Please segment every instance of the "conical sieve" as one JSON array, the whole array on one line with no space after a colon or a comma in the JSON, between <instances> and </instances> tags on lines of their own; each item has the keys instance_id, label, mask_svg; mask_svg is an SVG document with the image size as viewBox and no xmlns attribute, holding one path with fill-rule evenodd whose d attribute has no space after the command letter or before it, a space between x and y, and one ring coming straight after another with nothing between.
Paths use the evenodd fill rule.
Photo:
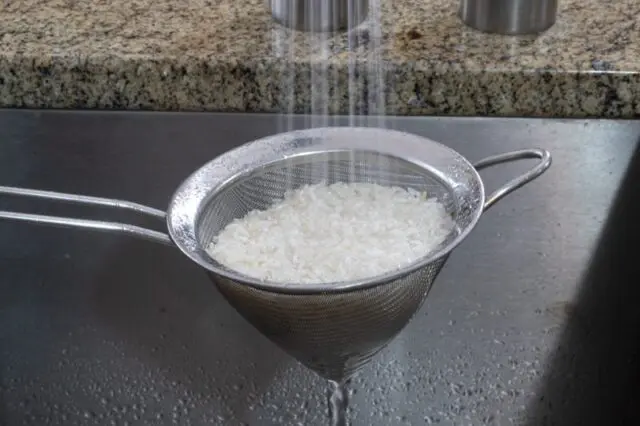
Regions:
<instances>
[{"instance_id":1,"label":"conical sieve","mask_svg":"<svg viewBox=\"0 0 640 426\"><path fill-rule=\"evenodd\" d=\"M373 128L336 127L311 129L279 134L247 143L208 162L184 181L171 198L166 218L168 234L128 224L2 211L0 218L54 225L123 233L177 246L188 257L206 269L222 294L237 311L267 337L306 366L327 379L340 382L349 377L396 336L421 306L450 252L468 235L484 211L504 196L541 175L551 164L550 153L540 149L521 150L491 157L473 165L458 153L432 140L399 131ZM286 190L320 182L370 182L425 191L442 202L456 224L451 233L437 249L407 267L370 279L348 282L307 284L284 284L258 280L231 270L213 260L205 251L211 241L228 223L255 209L265 209L282 198ZM163 211L125 201L0 186L0 193L127 209L158 217L166 217ZM511 181L487 198L478 170L492 165L527 158L541 159L533 169Z\"/></svg>"}]
</instances>

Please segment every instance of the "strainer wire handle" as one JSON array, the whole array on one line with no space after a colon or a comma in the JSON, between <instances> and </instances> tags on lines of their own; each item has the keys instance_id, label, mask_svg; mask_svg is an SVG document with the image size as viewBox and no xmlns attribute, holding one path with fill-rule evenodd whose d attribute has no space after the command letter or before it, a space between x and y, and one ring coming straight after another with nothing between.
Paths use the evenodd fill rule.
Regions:
<instances>
[{"instance_id":1,"label":"strainer wire handle","mask_svg":"<svg viewBox=\"0 0 640 426\"><path fill-rule=\"evenodd\" d=\"M486 197L485 203L482 210L485 211L507 195L542 175L550 166L552 162L551 154L544 149L534 148L509 152L485 158L475 163L474 166L478 171L496 165L508 162L525 159L540 159L540 162L534 167L525 173L513 179Z\"/></svg>"},{"instance_id":2,"label":"strainer wire handle","mask_svg":"<svg viewBox=\"0 0 640 426\"><path fill-rule=\"evenodd\" d=\"M112 233L126 234L147 240L169 245L173 244L170 237L165 233L125 223L95 220L24 213L0 210L0 219L11 220L73 228L89 229ZM140 204L122 200L88 196L49 191L38 190L5 186L0 186L0 194L33 198L37 198L76 204L98 206L131 211L144 215L165 220L166 212Z\"/></svg>"}]
</instances>

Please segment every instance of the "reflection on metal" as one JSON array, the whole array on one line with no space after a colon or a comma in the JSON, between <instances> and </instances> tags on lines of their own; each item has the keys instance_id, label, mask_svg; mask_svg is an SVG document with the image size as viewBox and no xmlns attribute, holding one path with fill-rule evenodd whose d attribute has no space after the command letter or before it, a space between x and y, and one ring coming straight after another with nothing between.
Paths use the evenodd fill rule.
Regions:
<instances>
[{"instance_id":1,"label":"reflection on metal","mask_svg":"<svg viewBox=\"0 0 640 426\"><path fill-rule=\"evenodd\" d=\"M508 35L520 35L540 33L548 29L555 23L558 6L558 0L461 0L459 12L462 20L465 24L480 31Z\"/></svg>"},{"instance_id":2,"label":"reflection on metal","mask_svg":"<svg viewBox=\"0 0 640 426\"><path fill-rule=\"evenodd\" d=\"M274 19L286 27L301 31L322 32L345 30L354 28L366 19L369 9L369 0L266 0L267 5Z\"/></svg>"}]
</instances>

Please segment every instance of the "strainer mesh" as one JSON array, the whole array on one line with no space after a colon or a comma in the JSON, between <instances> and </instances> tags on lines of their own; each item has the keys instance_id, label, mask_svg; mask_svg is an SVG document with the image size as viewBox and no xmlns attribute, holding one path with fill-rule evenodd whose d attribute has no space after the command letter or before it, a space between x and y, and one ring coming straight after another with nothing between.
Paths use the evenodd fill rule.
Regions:
<instances>
[{"instance_id":1,"label":"strainer mesh","mask_svg":"<svg viewBox=\"0 0 640 426\"><path fill-rule=\"evenodd\" d=\"M305 365L327 379L339 380L351 375L389 342L401 330L420 307L445 261L445 256L401 277L373 287L361 288L343 292L332 292L329 287L314 294L297 294L256 288L243 282L212 273L212 277L221 292L237 311L266 336ZM424 168L405 160L369 151L336 151L310 153L269 164L229 182L209 199L200 213L197 228L198 241L204 248L233 219L242 217L252 209L265 209L282 198L287 189L294 189L306 184L345 182L368 182L426 191L430 197L435 197L443 203L458 225L443 244L448 244L465 225L468 216L449 187L441 180Z\"/></svg>"}]
</instances>

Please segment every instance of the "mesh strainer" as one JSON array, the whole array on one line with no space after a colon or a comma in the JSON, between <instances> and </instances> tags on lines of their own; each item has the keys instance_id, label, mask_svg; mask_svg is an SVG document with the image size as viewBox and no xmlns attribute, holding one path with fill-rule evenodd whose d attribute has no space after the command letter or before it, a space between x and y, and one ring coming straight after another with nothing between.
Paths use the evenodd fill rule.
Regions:
<instances>
[{"instance_id":1,"label":"mesh strainer","mask_svg":"<svg viewBox=\"0 0 640 426\"><path fill-rule=\"evenodd\" d=\"M124 233L178 246L183 253L206 269L224 297L258 330L302 363L323 377L337 382L349 377L397 335L420 307L449 254L470 232L483 212L502 197L542 174L551 164L550 153L540 149L522 150L487 158L474 166L458 153L434 141L399 131L370 128L335 127L311 129L280 134L245 144L210 161L185 180L173 195L166 216L169 235L127 224L0 211L0 218ZM210 258L205 250L214 236L231 221L254 209L264 209L283 197L286 189L322 182L369 182L417 189L439 199L455 221L456 226L445 241L433 252L403 269L367 280L320 284L284 284L257 280L228 269ZM477 170L491 165L524 158L537 158L541 161L530 171L508 183L490 196L485 198L484 186ZM0 186L1 193L128 209L159 217L166 217L164 212L131 202Z\"/></svg>"}]
</instances>

